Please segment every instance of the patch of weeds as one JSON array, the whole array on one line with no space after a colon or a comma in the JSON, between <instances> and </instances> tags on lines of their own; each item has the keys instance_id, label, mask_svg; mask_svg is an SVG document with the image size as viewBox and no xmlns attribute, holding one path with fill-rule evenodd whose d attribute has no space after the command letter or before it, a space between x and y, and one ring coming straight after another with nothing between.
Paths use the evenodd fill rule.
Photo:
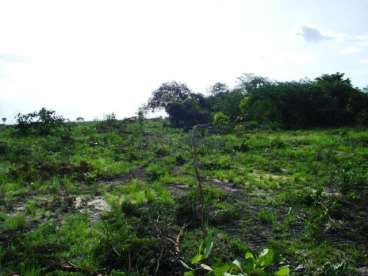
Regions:
<instances>
[{"instance_id":1,"label":"patch of weeds","mask_svg":"<svg viewBox=\"0 0 368 276\"><path fill-rule=\"evenodd\" d=\"M167 170L162 166L156 163L150 163L146 169L148 175L151 181L155 181L159 179L167 173Z\"/></svg>"},{"instance_id":2,"label":"patch of weeds","mask_svg":"<svg viewBox=\"0 0 368 276\"><path fill-rule=\"evenodd\" d=\"M5 183L1 185L0 186L0 191L3 195L6 200L11 200L16 198L17 197L25 195L27 193L27 189L23 184L18 182L14 183L15 182L11 183Z\"/></svg>"},{"instance_id":3,"label":"patch of weeds","mask_svg":"<svg viewBox=\"0 0 368 276\"><path fill-rule=\"evenodd\" d=\"M112 192L105 195L108 202L112 205L119 206L124 202L128 202L134 204L144 204L156 201L165 202L172 202L172 198L169 192L159 184L157 183L149 186L142 182L134 180L128 184L120 186L115 187Z\"/></svg>"},{"instance_id":4,"label":"patch of weeds","mask_svg":"<svg viewBox=\"0 0 368 276\"><path fill-rule=\"evenodd\" d=\"M4 231L14 231L25 226L26 222L26 219L25 214L21 213L16 213L18 214L3 216L2 218L3 220L1 228Z\"/></svg>"},{"instance_id":5,"label":"patch of weeds","mask_svg":"<svg viewBox=\"0 0 368 276\"><path fill-rule=\"evenodd\" d=\"M262 209L257 213L257 215L261 222L265 224L269 224L273 225L277 222L277 218L273 211L272 210Z\"/></svg>"}]
</instances>

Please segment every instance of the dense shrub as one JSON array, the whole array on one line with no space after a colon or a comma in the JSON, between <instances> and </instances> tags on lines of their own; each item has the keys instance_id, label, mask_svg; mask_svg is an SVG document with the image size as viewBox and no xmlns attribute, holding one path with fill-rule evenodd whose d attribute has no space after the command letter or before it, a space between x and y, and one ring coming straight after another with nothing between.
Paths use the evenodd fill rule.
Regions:
<instances>
[{"instance_id":1,"label":"dense shrub","mask_svg":"<svg viewBox=\"0 0 368 276\"><path fill-rule=\"evenodd\" d=\"M299 128L354 125L356 122L365 123L365 108L368 103L368 96L356 89L352 87L350 80L343 78L344 74L337 73L330 75L323 75L314 81L284 82L270 83L257 88L250 91L248 96L245 101L242 101L242 110L246 119L252 121L256 121L260 123L275 122L286 128Z\"/></svg>"},{"instance_id":2,"label":"dense shrub","mask_svg":"<svg viewBox=\"0 0 368 276\"><path fill-rule=\"evenodd\" d=\"M40 111L26 114L23 115L19 113L16 118L17 120L17 129L23 134L30 134L47 135L56 129L57 129L64 125L65 119L61 116L57 116L54 111L45 109L47 108L42 108Z\"/></svg>"},{"instance_id":3,"label":"dense shrub","mask_svg":"<svg viewBox=\"0 0 368 276\"><path fill-rule=\"evenodd\" d=\"M239 123L255 122L259 127L274 128L281 127L291 129L317 127L327 127L357 125L368 125L368 95L353 86L348 78L344 79L344 73L324 74L313 81L309 80L285 82L272 82L264 78L248 74L243 76L238 87L232 90L222 83L217 83L211 88L210 93L207 97L191 92L187 86L176 82L164 83L159 89L155 91L147 106L151 111L161 107L166 111L172 124L177 127L189 127L199 124L208 122L209 118L213 118L213 123L218 126L231 127ZM220 118L223 122L219 123Z\"/></svg>"},{"instance_id":4,"label":"dense shrub","mask_svg":"<svg viewBox=\"0 0 368 276\"><path fill-rule=\"evenodd\" d=\"M110 113L112 114L106 114L103 119L104 120L98 121L98 122L96 126L98 132L102 133L106 132L110 132L114 130L122 130L124 127L121 121L117 120L115 113Z\"/></svg>"},{"instance_id":5,"label":"dense shrub","mask_svg":"<svg viewBox=\"0 0 368 276\"><path fill-rule=\"evenodd\" d=\"M241 115L240 108L240 103L245 95L245 91L240 89L234 89L234 90L227 92L218 93L218 94L207 97L206 100L209 111L213 114L219 112L223 113L228 117L231 122L239 121Z\"/></svg>"},{"instance_id":6,"label":"dense shrub","mask_svg":"<svg viewBox=\"0 0 368 276\"><path fill-rule=\"evenodd\" d=\"M169 115L170 122L177 127L190 127L197 124L207 123L209 119L209 115L207 111L203 110L197 101L193 99L188 99L181 102L172 103L167 106L166 110Z\"/></svg>"},{"instance_id":7,"label":"dense shrub","mask_svg":"<svg viewBox=\"0 0 368 276\"><path fill-rule=\"evenodd\" d=\"M221 112L218 112L213 115L213 124L218 131L221 132L226 132L227 129L228 131L230 121L228 116Z\"/></svg>"}]
</instances>

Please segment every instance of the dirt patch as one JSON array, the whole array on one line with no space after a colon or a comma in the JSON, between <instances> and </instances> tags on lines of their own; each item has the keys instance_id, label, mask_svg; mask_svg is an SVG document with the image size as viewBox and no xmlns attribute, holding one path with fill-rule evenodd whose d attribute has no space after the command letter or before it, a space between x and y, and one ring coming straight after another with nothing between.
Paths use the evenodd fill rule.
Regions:
<instances>
[{"instance_id":1,"label":"dirt patch","mask_svg":"<svg viewBox=\"0 0 368 276\"><path fill-rule=\"evenodd\" d=\"M112 186L121 184L125 182L129 182L130 180L135 179L143 180L147 177L145 169L143 167L139 167L137 168L132 170L128 173L120 175L109 177L107 177L99 178L96 182L97 185L103 184Z\"/></svg>"},{"instance_id":2,"label":"dirt patch","mask_svg":"<svg viewBox=\"0 0 368 276\"><path fill-rule=\"evenodd\" d=\"M215 179L211 179L203 182L204 187L205 186L214 186L218 188L227 194L240 194L243 190L243 189L228 181L224 180ZM191 188L190 186L185 184L173 183L174 184L169 184L165 187L171 192L174 197L182 197L186 195L190 190Z\"/></svg>"},{"instance_id":3,"label":"dirt patch","mask_svg":"<svg viewBox=\"0 0 368 276\"><path fill-rule=\"evenodd\" d=\"M215 186L219 188L226 193L239 193L243 191L244 190L240 188L235 185L235 184L228 181L226 180L212 179L207 182L207 184L209 184Z\"/></svg>"},{"instance_id":4,"label":"dirt patch","mask_svg":"<svg viewBox=\"0 0 368 276\"><path fill-rule=\"evenodd\" d=\"M250 176L254 178L254 180L258 181L262 181L266 179L270 180L287 181L291 179L291 177L286 175L278 175L264 172L254 171L254 172L247 174Z\"/></svg>"},{"instance_id":5,"label":"dirt patch","mask_svg":"<svg viewBox=\"0 0 368 276\"><path fill-rule=\"evenodd\" d=\"M185 196L189 191L191 187L189 185L183 184L169 184L166 186L171 193L174 197L178 197L179 198Z\"/></svg>"},{"instance_id":6,"label":"dirt patch","mask_svg":"<svg viewBox=\"0 0 368 276\"><path fill-rule=\"evenodd\" d=\"M87 200L87 198L83 198L83 196L76 196L74 200L73 205L74 209L79 211L80 212L86 212L90 217L93 222L95 222L99 220L103 212L107 212L111 210L111 207L107 202L102 196L97 196L91 199Z\"/></svg>"},{"instance_id":7,"label":"dirt patch","mask_svg":"<svg viewBox=\"0 0 368 276\"><path fill-rule=\"evenodd\" d=\"M88 202L87 201L87 206L90 210L91 209L98 211L110 211L111 209L109 205L103 197L97 197L92 200Z\"/></svg>"},{"instance_id":8,"label":"dirt patch","mask_svg":"<svg viewBox=\"0 0 368 276\"><path fill-rule=\"evenodd\" d=\"M24 203L20 202L16 203L12 208L14 213L23 212L24 212L26 208Z\"/></svg>"}]
</instances>

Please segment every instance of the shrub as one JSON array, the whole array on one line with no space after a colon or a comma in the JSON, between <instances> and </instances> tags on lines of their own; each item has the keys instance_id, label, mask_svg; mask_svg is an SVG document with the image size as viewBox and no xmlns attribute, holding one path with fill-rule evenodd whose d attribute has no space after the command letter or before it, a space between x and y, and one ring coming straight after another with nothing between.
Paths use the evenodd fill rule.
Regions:
<instances>
[{"instance_id":1,"label":"shrub","mask_svg":"<svg viewBox=\"0 0 368 276\"><path fill-rule=\"evenodd\" d=\"M213 123L217 131L218 130L220 132L226 132L230 127L230 120L228 116L221 112L216 112L213 116Z\"/></svg>"},{"instance_id":2,"label":"shrub","mask_svg":"<svg viewBox=\"0 0 368 276\"><path fill-rule=\"evenodd\" d=\"M54 111L45 109L47 108L42 108L40 111L26 114L23 115L19 113L16 118L17 120L17 129L23 134L30 134L47 135L56 129L60 128L64 124L65 120L62 116L57 116Z\"/></svg>"},{"instance_id":3,"label":"shrub","mask_svg":"<svg viewBox=\"0 0 368 276\"><path fill-rule=\"evenodd\" d=\"M97 127L96 127L98 132L102 133L106 132L110 132L116 129L117 130L119 130L122 126L121 122L119 122L116 118L115 112L110 114L107 114L105 115L103 120L98 122Z\"/></svg>"}]
</instances>

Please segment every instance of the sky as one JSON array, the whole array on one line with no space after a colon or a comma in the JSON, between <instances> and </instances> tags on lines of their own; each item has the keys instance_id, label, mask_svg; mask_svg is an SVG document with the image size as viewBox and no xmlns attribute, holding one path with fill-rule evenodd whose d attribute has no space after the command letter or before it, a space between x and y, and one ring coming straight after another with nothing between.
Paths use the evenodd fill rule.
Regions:
<instances>
[{"instance_id":1,"label":"sky","mask_svg":"<svg viewBox=\"0 0 368 276\"><path fill-rule=\"evenodd\" d=\"M355 86L364 87L368 85L368 0L362 0L187 0L31 0L0 0L0 117L7 117L10 123L17 113L28 113L39 109L44 106L72 120L80 116L88 120L96 119L113 112L120 118L134 116L138 109L163 82L174 80L186 83L194 92L205 92L212 83L219 81L233 86L241 73L252 73L276 80L297 80L307 77L312 79L324 73L344 72L352 81Z\"/></svg>"}]
</instances>

